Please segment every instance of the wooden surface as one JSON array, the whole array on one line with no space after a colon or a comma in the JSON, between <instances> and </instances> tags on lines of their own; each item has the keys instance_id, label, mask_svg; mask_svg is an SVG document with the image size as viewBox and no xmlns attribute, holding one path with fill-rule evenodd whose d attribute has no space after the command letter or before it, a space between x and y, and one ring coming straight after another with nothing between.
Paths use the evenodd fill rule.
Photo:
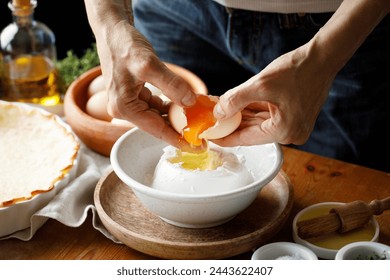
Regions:
<instances>
[{"instance_id":1,"label":"wooden surface","mask_svg":"<svg viewBox=\"0 0 390 280\"><path fill-rule=\"evenodd\" d=\"M284 162L283 169L289 177L294 189L294 204L291 214L282 229L267 242L282 241L292 241L291 228L292 219L298 211L310 205L321 202L331 201L348 202L356 200L370 201L376 199L381 199L390 195L390 174L322 157L288 148L284 148ZM139 252L121 244L116 244L92 228L90 216L86 221L80 228L69 228L54 220L50 220L40 229L31 240L26 242L14 239L0 241L0 259L127 259L157 259ZM381 230L379 242L390 245L390 211L386 212L377 217ZM250 259L252 252L248 252L234 257L234 259Z\"/></svg>"},{"instance_id":2,"label":"wooden surface","mask_svg":"<svg viewBox=\"0 0 390 280\"><path fill-rule=\"evenodd\" d=\"M282 171L268 184L261 190L253 203L246 209L228 222L216 227L197 229L182 228L168 224L143 207L131 189L125 186L112 170L99 181L95 190L94 201L101 220L107 229L119 240L130 247L150 255L166 259L221 259L238 255L256 248L263 244L282 228L290 214L293 204L293 188L286 174Z\"/></svg>"}]
</instances>

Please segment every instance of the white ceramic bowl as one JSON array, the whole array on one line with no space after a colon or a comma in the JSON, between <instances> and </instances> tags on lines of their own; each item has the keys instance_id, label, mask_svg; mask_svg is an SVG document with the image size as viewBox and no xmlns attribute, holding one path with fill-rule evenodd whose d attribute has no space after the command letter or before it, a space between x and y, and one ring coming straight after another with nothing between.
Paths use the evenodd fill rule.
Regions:
<instances>
[{"instance_id":1,"label":"white ceramic bowl","mask_svg":"<svg viewBox=\"0 0 390 280\"><path fill-rule=\"evenodd\" d=\"M310 240L310 241L303 239L298 235L298 231L297 222L301 219L305 218L306 215L310 215L310 213L316 213L316 216L324 215L328 214L330 209L344 204L340 202L324 202L309 206L300 211L293 219L293 240L297 243L305 246L311 249L319 258L324 259L334 259L339 249L344 246L348 244L353 242L366 241L377 241L379 237L379 225L375 218L373 217L370 222L370 226L372 226L373 230L372 235L367 236L359 234L356 232L351 232L345 233L341 235L335 233L329 236L323 237L321 243L317 243ZM334 248L331 249L327 247L318 244L324 244L324 242L333 242Z\"/></svg>"},{"instance_id":2,"label":"white ceramic bowl","mask_svg":"<svg viewBox=\"0 0 390 280\"><path fill-rule=\"evenodd\" d=\"M145 207L168 223L178 226L189 228L204 228L219 225L231 219L250 205L258 195L259 191L277 175L282 165L283 157L280 145L272 144L244 147L240 147L239 151L245 158L245 163L255 176L255 182L231 191L221 193L205 195L179 194L151 188L148 183L163 152L163 148L167 146L166 143L138 129L134 128L120 137L113 146L110 157L113 170L120 179L133 190L136 196Z\"/></svg>"},{"instance_id":3,"label":"white ceramic bowl","mask_svg":"<svg viewBox=\"0 0 390 280\"><path fill-rule=\"evenodd\" d=\"M288 242L276 242L274 243L270 243L263 246L257 249L253 254L251 258L253 260L318 260L316 254L308 248L302 245L296 243Z\"/></svg>"},{"instance_id":4,"label":"white ceramic bowl","mask_svg":"<svg viewBox=\"0 0 390 280\"><path fill-rule=\"evenodd\" d=\"M375 242L367 242L361 241L363 242L357 242L351 243L341 248L337 253L335 259L338 260L373 260L375 259L390 260L390 246L381 243Z\"/></svg>"}]
</instances>

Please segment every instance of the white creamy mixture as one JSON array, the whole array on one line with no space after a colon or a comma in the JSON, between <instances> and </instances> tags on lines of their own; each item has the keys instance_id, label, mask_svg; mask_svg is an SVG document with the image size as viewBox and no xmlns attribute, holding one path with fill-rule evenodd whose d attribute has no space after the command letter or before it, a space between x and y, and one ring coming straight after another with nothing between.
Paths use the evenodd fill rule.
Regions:
<instances>
[{"instance_id":1,"label":"white creamy mixture","mask_svg":"<svg viewBox=\"0 0 390 280\"><path fill-rule=\"evenodd\" d=\"M212 151L218 153L220 165L213 170L191 170L183 168L181 163L172 163L172 158L177 158L177 149L171 146L164 148L164 153L156 167L154 175L152 180L151 187L169 192L188 194L208 194L225 192L239 188L254 182L254 178L250 171L245 167L245 158L237 156L234 152L227 152L220 148L212 148Z\"/></svg>"}]
</instances>

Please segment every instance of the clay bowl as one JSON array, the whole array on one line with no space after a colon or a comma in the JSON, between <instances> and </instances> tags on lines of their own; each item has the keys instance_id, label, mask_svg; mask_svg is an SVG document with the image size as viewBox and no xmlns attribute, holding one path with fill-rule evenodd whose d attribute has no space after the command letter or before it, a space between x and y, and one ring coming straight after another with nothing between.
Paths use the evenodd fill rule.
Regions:
<instances>
[{"instance_id":1,"label":"clay bowl","mask_svg":"<svg viewBox=\"0 0 390 280\"><path fill-rule=\"evenodd\" d=\"M118 138L134 126L129 123L113 123L97 119L87 114L85 109L88 98L87 91L89 85L97 76L101 75L101 70L99 65L81 75L72 83L65 94L64 103L64 111L67 122L80 139L90 148L96 152L108 157L110 154L112 147ZM194 91L194 92L207 94L207 87L201 79L193 73L186 69L176 65L168 63L165 63L171 70L181 76L190 84Z\"/></svg>"}]
</instances>

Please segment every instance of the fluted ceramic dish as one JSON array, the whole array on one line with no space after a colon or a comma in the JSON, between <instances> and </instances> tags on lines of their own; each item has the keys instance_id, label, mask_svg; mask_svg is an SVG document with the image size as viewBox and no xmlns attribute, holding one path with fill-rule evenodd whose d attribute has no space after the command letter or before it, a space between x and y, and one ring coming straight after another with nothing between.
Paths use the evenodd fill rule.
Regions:
<instances>
[{"instance_id":1,"label":"fluted ceramic dish","mask_svg":"<svg viewBox=\"0 0 390 280\"><path fill-rule=\"evenodd\" d=\"M34 111L46 116L54 117L56 122L60 125L59 128L64 129L74 137L75 145L75 154L73 160L71 169L66 170L61 179L55 182L54 187L48 191L45 191L38 194L34 195L29 199L17 202L8 206L0 207L0 237L4 237L16 232L30 227L32 215L49 203L57 193L61 191L71 180L75 178L79 161L80 154L79 149L79 142L69 125L64 122L61 118L43 109L24 104L25 103L11 102L6 102L0 101L4 104L12 104L12 106L16 106L27 114ZM27 130L24 135L28 139L30 136ZM51 155L52 157L61 157L61 154Z\"/></svg>"}]
</instances>

